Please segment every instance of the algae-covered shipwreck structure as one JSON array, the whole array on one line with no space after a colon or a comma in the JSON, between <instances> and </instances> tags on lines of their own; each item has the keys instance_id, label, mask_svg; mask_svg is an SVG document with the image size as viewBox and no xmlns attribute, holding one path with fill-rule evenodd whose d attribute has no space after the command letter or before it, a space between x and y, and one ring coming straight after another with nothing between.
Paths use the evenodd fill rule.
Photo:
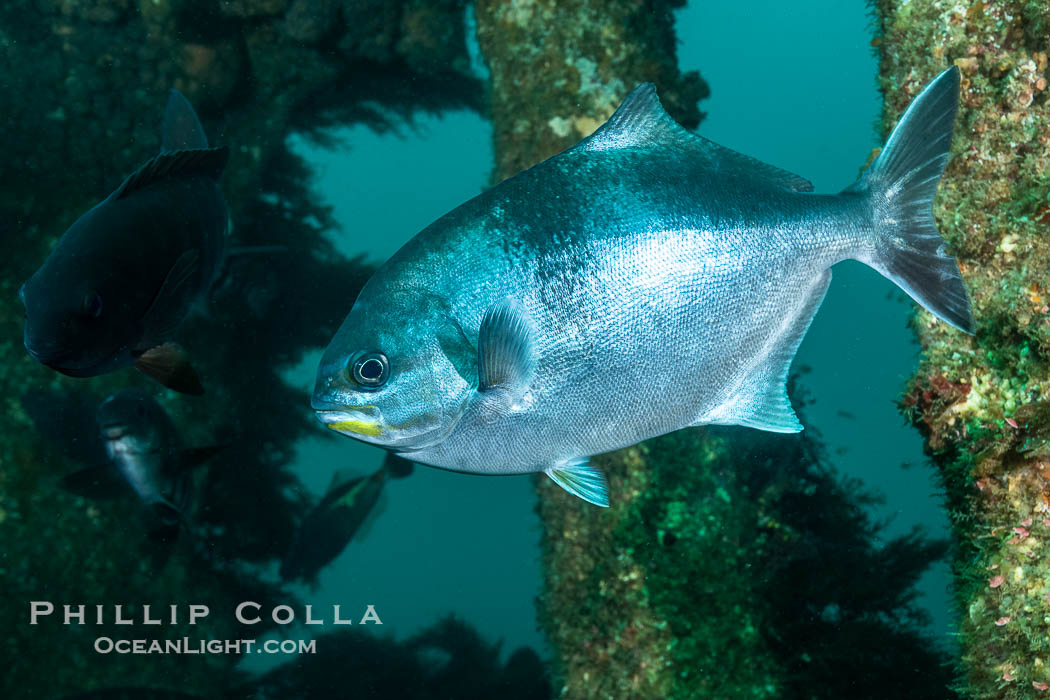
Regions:
<instances>
[{"instance_id":1,"label":"algae-covered shipwreck structure","mask_svg":"<svg viewBox=\"0 0 1050 700\"><path fill-rule=\"evenodd\" d=\"M383 130L422 111L469 107L493 119L496 181L553 154L594 130L636 83L653 80L667 109L687 127L700 125L707 84L677 67L672 0L155 0L12 0L0 6L0 46L5 62L0 110L4 117L0 231L6 250L0 267L0 618L4 697L52 697L95 688L170 688L201 697L253 697L252 686L235 670L235 657L100 658L84 645L25 626L26 602L42 596L110 604L132 589L143 603L207 602L217 609L240 599L288 597L256 574L281 555L304 504L289 495L292 446L309 423L304 394L282 382L279 371L327 340L370 271L369 261L341 259L326 236L336 223L310 190L309 168L285 146L292 132L323 140L331 127L361 122ZM1047 94L1050 8L1040 1L876 0L872 44L879 53L887 130L926 81L951 63L962 69L963 84L953 157L935 205L940 228L959 261L974 303L978 334L966 337L920 312L913 322L923 348L921 367L901 393L900 409L924 432L954 526L951 550L960 627L957 654L924 639L911 586L929 562L948 553L949 546L916 533L879 545L859 487L836 477L817 437L748 436L719 429L685 431L598 459L619 498L607 512L588 507L542 480L537 487L545 578L537 613L551 645L554 693L569 698L1040 697L1050 686L1050 588L1046 542L1050 540L1050 124ZM169 87L179 88L197 105L207 132L233 149L224 187L238 244L284 246L289 253L280 267L249 259L185 335L204 378L217 377L207 408L164 392L161 396L191 443L238 436L208 475L198 512L207 546L181 548L163 577L154 577L139 555L132 512L98 508L56 488L52 475L73 466L31 424L22 399L28 391L77 392L82 386L38 367L23 352L17 289L67 225L156 149L156 114ZM467 29L475 26L488 77L471 73ZM290 673L266 680L285 693L312 689ZM128 380L109 377L92 384L102 394ZM482 650L491 670L491 679L513 677ZM236 636L215 618L206 635ZM478 693L510 692L496 680Z\"/></svg>"}]
</instances>

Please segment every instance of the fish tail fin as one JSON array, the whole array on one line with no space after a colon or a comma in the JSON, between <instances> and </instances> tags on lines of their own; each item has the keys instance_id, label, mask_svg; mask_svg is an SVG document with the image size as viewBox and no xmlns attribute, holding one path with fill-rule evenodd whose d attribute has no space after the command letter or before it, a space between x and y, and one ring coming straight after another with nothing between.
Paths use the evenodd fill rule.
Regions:
<instances>
[{"instance_id":1,"label":"fish tail fin","mask_svg":"<svg viewBox=\"0 0 1050 700\"><path fill-rule=\"evenodd\" d=\"M958 68L953 66L940 74L912 101L872 166L847 192L863 192L869 196L874 220L873 248L858 257L892 281L935 316L959 330L973 335L975 329L970 300L963 282L957 260L948 254L933 217L932 202L948 160L958 102L960 76Z\"/></svg>"}]
</instances>

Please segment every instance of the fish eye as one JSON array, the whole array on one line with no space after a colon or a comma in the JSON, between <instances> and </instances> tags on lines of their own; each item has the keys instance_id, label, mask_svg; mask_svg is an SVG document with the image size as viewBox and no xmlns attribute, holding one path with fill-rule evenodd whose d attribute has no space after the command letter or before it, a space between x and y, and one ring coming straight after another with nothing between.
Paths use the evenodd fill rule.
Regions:
<instances>
[{"instance_id":1,"label":"fish eye","mask_svg":"<svg viewBox=\"0 0 1050 700\"><path fill-rule=\"evenodd\" d=\"M84 314L97 319L101 316L103 305L101 296L97 293L92 292L87 294L83 301L82 309Z\"/></svg>"},{"instance_id":2,"label":"fish eye","mask_svg":"<svg viewBox=\"0 0 1050 700\"><path fill-rule=\"evenodd\" d=\"M389 375L389 361L384 353L376 351L361 354L354 359L350 366L350 375L354 382L364 389L374 389L384 385Z\"/></svg>"}]
</instances>

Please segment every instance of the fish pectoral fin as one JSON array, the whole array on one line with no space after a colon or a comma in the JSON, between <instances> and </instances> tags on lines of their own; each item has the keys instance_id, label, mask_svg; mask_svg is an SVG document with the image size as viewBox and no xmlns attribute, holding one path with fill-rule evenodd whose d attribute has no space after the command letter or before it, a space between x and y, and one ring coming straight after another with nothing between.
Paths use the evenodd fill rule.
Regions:
<instances>
[{"instance_id":1,"label":"fish pectoral fin","mask_svg":"<svg viewBox=\"0 0 1050 700\"><path fill-rule=\"evenodd\" d=\"M514 300L507 300L489 308L483 317L479 331L478 356L479 392L499 390L507 392L510 404L525 391L532 379L535 367L535 348L533 338L534 333L531 320Z\"/></svg>"},{"instance_id":2,"label":"fish pectoral fin","mask_svg":"<svg viewBox=\"0 0 1050 700\"><path fill-rule=\"evenodd\" d=\"M607 480L603 474L584 459L575 459L558 466L546 468L545 473L557 484L568 492L590 503L603 507L609 507Z\"/></svg>"},{"instance_id":3,"label":"fish pectoral fin","mask_svg":"<svg viewBox=\"0 0 1050 700\"><path fill-rule=\"evenodd\" d=\"M198 249L190 249L183 253L173 264L145 314L142 321L144 342L149 345L166 341L174 332L186 314L193 296L189 288L199 269L201 256Z\"/></svg>"},{"instance_id":4,"label":"fish pectoral fin","mask_svg":"<svg viewBox=\"0 0 1050 700\"><path fill-rule=\"evenodd\" d=\"M60 480L61 488L73 494L90 499L103 500L119 497L130 492L127 482L116 468L110 463L105 463L84 468L66 475Z\"/></svg>"},{"instance_id":5,"label":"fish pectoral fin","mask_svg":"<svg viewBox=\"0 0 1050 700\"><path fill-rule=\"evenodd\" d=\"M185 352L178 344L168 342L150 349L139 355L135 362L135 368L167 387L178 392L193 395L201 395L205 393L198 374L191 365Z\"/></svg>"},{"instance_id":6,"label":"fish pectoral fin","mask_svg":"<svg viewBox=\"0 0 1050 700\"><path fill-rule=\"evenodd\" d=\"M732 398L710 414L697 421L694 425L716 424L737 425L778 433L796 433L803 429L787 395L786 385L792 361L824 297L831 280L831 271L827 270L811 284L809 290L793 308L786 311L781 329L770 338L768 354Z\"/></svg>"}]
</instances>

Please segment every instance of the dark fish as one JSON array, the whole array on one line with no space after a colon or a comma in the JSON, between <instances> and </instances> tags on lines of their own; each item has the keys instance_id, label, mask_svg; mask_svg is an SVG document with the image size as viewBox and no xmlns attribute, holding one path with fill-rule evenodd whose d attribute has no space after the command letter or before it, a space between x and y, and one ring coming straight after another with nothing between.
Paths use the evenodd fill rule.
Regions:
<instances>
[{"instance_id":1,"label":"dark fish","mask_svg":"<svg viewBox=\"0 0 1050 700\"><path fill-rule=\"evenodd\" d=\"M172 89L164 116L161 153L130 175L114 193L73 222L44 263L19 290L26 310L24 341L27 351L39 362L71 377L91 377L132 365L172 389L191 394L203 394L201 383L181 348L170 341L195 300L208 290L221 268L227 224L226 207L217 182L229 158L227 147L210 148L198 118L184 96Z\"/></svg>"},{"instance_id":2,"label":"dark fish","mask_svg":"<svg viewBox=\"0 0 1050 700\"><path fill-rule=\"evenodd\" d=\"M315 582L319 572L339 555L354 537L377 503L386 477L402 478L411 474L413 467L411 461L389 454L382 467L370 476L345 479L337 472L324 496L315 508L307 514L297 530L290 549L283 561L280 570L281 577L287 581L296 580Z\"/></svg>"},{"instance_id":3,"label":"dark fish","mask_svg":"<svg viewBox=\"0 0 1050 700\"><path fill-rule=\"evenodd\" d=\"M65 476L61 482L65 489L87 498L106 499L132 493L143 505L147 538L152 545L151 557L156 568L166 560L177 538L193 499L192 468L203 463L223 447L184 448L171 417L149 394L137 389L126 389L109 397L98 407L91 436L80 434L60 439L63 424L77 432L83 431L83 421L73 416L74 410L84 401L60 395L45 395L23 398L23 404L41 433L56 443L59 449L74 457L90 459L89 466ZM45 405L52 407L51 415L46 415L38 409ZM71 450L67 445L77 445L77 450Z\"/></svg>"}]
</instances>

